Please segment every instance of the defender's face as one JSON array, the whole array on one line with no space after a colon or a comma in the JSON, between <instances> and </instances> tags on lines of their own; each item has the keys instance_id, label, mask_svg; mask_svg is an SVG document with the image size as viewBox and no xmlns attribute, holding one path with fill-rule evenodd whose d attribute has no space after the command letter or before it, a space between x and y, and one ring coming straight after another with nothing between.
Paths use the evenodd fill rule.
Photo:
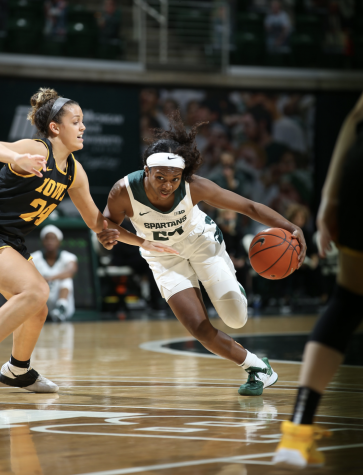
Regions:
<instances>
[{"instance_id":1,"label":"defender's face","mask_svg":"<svg viewBox=\"0 0 363 475\"><path fill-rule=\"evenodd\" d=\"M146 174L149 180L150 185L159 198L163 200L168 199L177 189L180 185L182 177L182 169L173 167L153 167L150 169L146 168Z\"/></svg>"}]
</instances>

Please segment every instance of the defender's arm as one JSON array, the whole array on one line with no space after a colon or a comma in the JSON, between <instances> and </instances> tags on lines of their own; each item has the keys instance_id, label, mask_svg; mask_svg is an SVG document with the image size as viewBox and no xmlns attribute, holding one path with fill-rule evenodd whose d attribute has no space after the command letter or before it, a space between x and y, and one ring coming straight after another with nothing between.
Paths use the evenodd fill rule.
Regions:
<instances>
[{"instance_id":1,"label":"defender's arm","mask_svg":"<svg viewBox=\"0 0 363 475\"><path fill-rule=\"evenodd\" d=\"M21 140L14 143L0 142L0 162L5 163L9 163L14 171L20 174L34 174L39 177L43 176L40 170L46 171L46 162L47 150L43 143L27 139Z\"/></svg>"}]
</instances>

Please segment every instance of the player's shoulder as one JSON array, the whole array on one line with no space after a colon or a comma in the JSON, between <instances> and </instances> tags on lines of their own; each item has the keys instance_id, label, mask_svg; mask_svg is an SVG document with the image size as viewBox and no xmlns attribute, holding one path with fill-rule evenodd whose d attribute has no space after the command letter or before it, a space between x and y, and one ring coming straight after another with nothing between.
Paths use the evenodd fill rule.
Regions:
<instances>
[{"instance_id":1,"label":"player's shoulder","mask_svg":"<svg viewBox=\"0 0 363 475\"><path fill-rule=\"evenodd\" d=\"M110 194L109 192L109 197L113 200L124 197L124 196L128 196L127 187L127 181L128 181L126 177L123 177L116 182L111 189Z\"/></svg>"},{"instance_id":2,"label":"player's shoulder","mask_svg":"<svg viewBox=\"0 0 363 475\"><path fill-rule=\"evenodd\" d=\"M76 255L66 250L62 250L60 253L60 259L64 262L71 262L78 261L78 259Z\"/></svg>"},{"instance_id":3,"label":"player's shoulder","mask_svg":"<svg viewBox=\"0 0 363 475\"><path fill-rule=\"evenodd\" d=\"M47 157L49 152L49 148L46 142L40 139L39 140L29 139L23 139L16 142L17 145L24 150L24 153L29 153L33 155L41 155L45 157Z\"/></svg>"}]
</instances>

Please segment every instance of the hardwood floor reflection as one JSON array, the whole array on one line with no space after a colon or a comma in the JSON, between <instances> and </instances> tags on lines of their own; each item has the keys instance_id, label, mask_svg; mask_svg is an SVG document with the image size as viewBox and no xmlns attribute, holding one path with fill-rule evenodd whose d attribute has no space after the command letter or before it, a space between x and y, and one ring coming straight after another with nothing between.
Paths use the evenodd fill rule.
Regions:
<instances>
[{"instance_id":1,"label":"hardwood floor reflection","mask_svg":"<svg viewBox=\"0 0 363 475\"><path fill-rule=\"evenodd\" d=\"M248 475L289 473L270 465L271 457L280 436L280 423L289 417L294 402L300 365L278 362L272 364L279 375L278 383L259 397L240 397L236 390L246 378L240 368L225 360L190 354L162 353L140 349L139 345L151 341L184 338L189 336L177 321L122 322L46 325L32 359L32 366L61 386L58 394L33 394L21 389L0 386L0 475L113 475L131 473L174 475L191 474ZM363 368L343 366L329 387L319 409L317 422L333 430L333 437L319 443L327 458L327 466L321 469L310 469L309 473L324 474L347 471L352 475L361 473L361 452L363 448ZM270 334L309 331L316 319L312 317L251 319L243 330L249 334ZM1 361L7 361L11 349L11 339L7 339L0 347ZM214 320L214 324L223 330L229 332L222 322Z\"/></svg>"}]
</instances>

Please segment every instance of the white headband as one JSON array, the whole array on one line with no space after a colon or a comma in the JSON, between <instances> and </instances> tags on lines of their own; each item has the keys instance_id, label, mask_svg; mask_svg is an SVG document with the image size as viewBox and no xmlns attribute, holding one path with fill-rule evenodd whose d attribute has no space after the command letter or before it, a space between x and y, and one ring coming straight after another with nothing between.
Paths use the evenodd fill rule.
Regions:
<instances>
[{"instance_id":1,"label":"white headband","mask_svg":"<svg viewBox=\"0 0 363 475\"><path fill-rule=\"evenodd\" d=\"M173 167L184 169L185 167L185 163L184 159L180 156L172 153L156 153L149 156L146 161L149 168L156 166L160 166Z\"/></svg>"},{"instance_id":2,"label":"white headband","mask_svg":"<svg viewBox=\"0 0 363 475\"><path fill-rule=\"evenodd\" d=\"M63 234L61 230L55 226L53 225L47 225L41 230L40 237L43 240L47 234L51 233L55 234L59 241L62 241L63 239Z\"/></svg>"}]
</instances>

